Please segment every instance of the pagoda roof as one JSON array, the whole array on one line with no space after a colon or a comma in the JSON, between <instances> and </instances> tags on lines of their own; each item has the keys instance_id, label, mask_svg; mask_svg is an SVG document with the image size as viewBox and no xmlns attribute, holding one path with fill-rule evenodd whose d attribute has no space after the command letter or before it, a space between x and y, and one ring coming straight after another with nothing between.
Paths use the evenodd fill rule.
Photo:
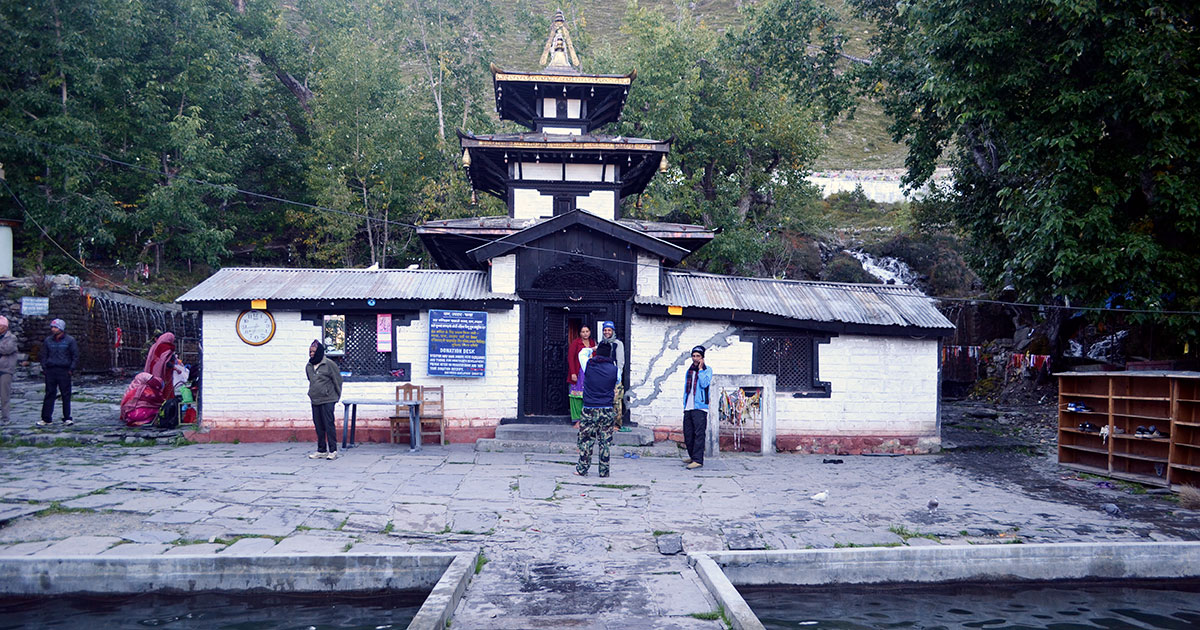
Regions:
<instances>
[{"instance_id":1,"label":"pagoda roof","mask_svg":"<svg viewBox=\"0 0 1200 630\"><path fill-rule=\"evenodd\" d=\"M591 134L575 135L534 132L506 134L475 135L459 131L460 144L464 151L464 162L474 188L502 198L506 197L509 182L508 161L527 161L532 156L535 161L543 159L575 163L624 162L620 187L620 197L641 193L655 174L662 160L670 150L670 141Z\"/></svg>"},{"instance_id":2,"label":"pagoda roof","mask_svg":"<svg viewBox=\"0 0 1200 630\"><path fill-rule=\"evenodd\" d=\"M563 12L558 10L552 20L547 40L540 61L543 69L530 72L508 71L491 64L497 112L503 120L512 120L531 129L538 128L538 100L542 98L569 98L587 102L586 116L570 122L584 124L588 132L617 120L628 96L628 89L637 74L583 74ZM542 124L549 123L542 117Z\"/></svg>"},{"instance_id":3,"label":"pagoda roof","mask_svg":"<svg viewBox=\"0 0 1200 630\"><path fill-rule=\"evenodd\" d=\"M446 269L473 269L481 266L471 251L536 226L545 224L557 217L546 217L515 219L508 216L491 216L430 221L418 226L417 233L439 267ZM615 222L609 222L659 241L664 241L686 251L685 258L713 239L714 232L700 225L622 219Z\"/></svg>"}]
</instances>

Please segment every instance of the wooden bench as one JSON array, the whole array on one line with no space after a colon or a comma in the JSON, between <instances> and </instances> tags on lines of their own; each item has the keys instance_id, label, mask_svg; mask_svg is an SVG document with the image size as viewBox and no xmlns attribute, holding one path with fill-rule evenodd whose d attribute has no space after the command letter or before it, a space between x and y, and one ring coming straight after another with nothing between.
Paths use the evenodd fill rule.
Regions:
<instances>
[{"instance_id":1,"label":"wooden bench","mask_svg":"<svg viewBox=\"0 0 1200 630\"><path fill-rule=\"evenodd\" d=\"M409 383L396 387L396 401L420 401L420 431L422 435L437 436L439 446L445 442L444 407L444 386L421 386ZM390 442L395 443L404 443L410 430L407 412L397 405L394 416L390 417Z\"/></svg>"}]
</instances>

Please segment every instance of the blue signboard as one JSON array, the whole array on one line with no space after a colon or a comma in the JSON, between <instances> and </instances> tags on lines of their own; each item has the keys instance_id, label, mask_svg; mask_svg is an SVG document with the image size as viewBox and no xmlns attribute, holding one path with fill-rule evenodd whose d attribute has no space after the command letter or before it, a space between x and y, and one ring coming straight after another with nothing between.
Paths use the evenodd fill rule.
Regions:
<instances>
[{"instance_id":1,"label":"blue signboard","mask_svg":"<svg viewBox=\"0 0 1200 630\"><path fill-rule=\"evenodd\" d=\"M469 377L485 377L487 312L449 310L429 310L429 333L428 376Z\"/></svg>"}]
</instances>

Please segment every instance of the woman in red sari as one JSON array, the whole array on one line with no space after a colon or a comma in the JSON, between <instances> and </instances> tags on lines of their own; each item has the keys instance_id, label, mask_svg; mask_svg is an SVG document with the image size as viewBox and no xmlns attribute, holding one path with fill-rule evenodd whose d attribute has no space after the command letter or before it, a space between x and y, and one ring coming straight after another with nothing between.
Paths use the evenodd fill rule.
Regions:
<instances>
[{"instance_id":1,"label":"woman in red sari","mask_svg":"<svg viewBox=\"0 0 1200 630\"><path fill-rule=\"evenodd\" d=\"M568 350L568 376L570 413L572 422L578 423L582 416L583 403L582 399L584 374L581 368L580 353L586 348L594 348L597 344L591 337L590 328L584 324L580 329L579 336L572 341Z\"/></svg>"}]
</instances>

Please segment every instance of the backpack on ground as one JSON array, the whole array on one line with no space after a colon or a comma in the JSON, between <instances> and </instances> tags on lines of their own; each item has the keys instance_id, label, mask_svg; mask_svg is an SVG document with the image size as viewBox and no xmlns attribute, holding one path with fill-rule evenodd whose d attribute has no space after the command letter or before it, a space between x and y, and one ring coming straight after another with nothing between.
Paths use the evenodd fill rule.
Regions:
<instances>
[{"instance_id":1,"label":"backpack on ground","mask_svg":"<svg viewBox=\"0 0 1200 630\"><path fill-rule=\"evenodd\" d=\"M154 420L154 426L161 429L174 429L180 424L179 411L181 396L175 396L163 402Z\"/></svg>"}]
</instances>

